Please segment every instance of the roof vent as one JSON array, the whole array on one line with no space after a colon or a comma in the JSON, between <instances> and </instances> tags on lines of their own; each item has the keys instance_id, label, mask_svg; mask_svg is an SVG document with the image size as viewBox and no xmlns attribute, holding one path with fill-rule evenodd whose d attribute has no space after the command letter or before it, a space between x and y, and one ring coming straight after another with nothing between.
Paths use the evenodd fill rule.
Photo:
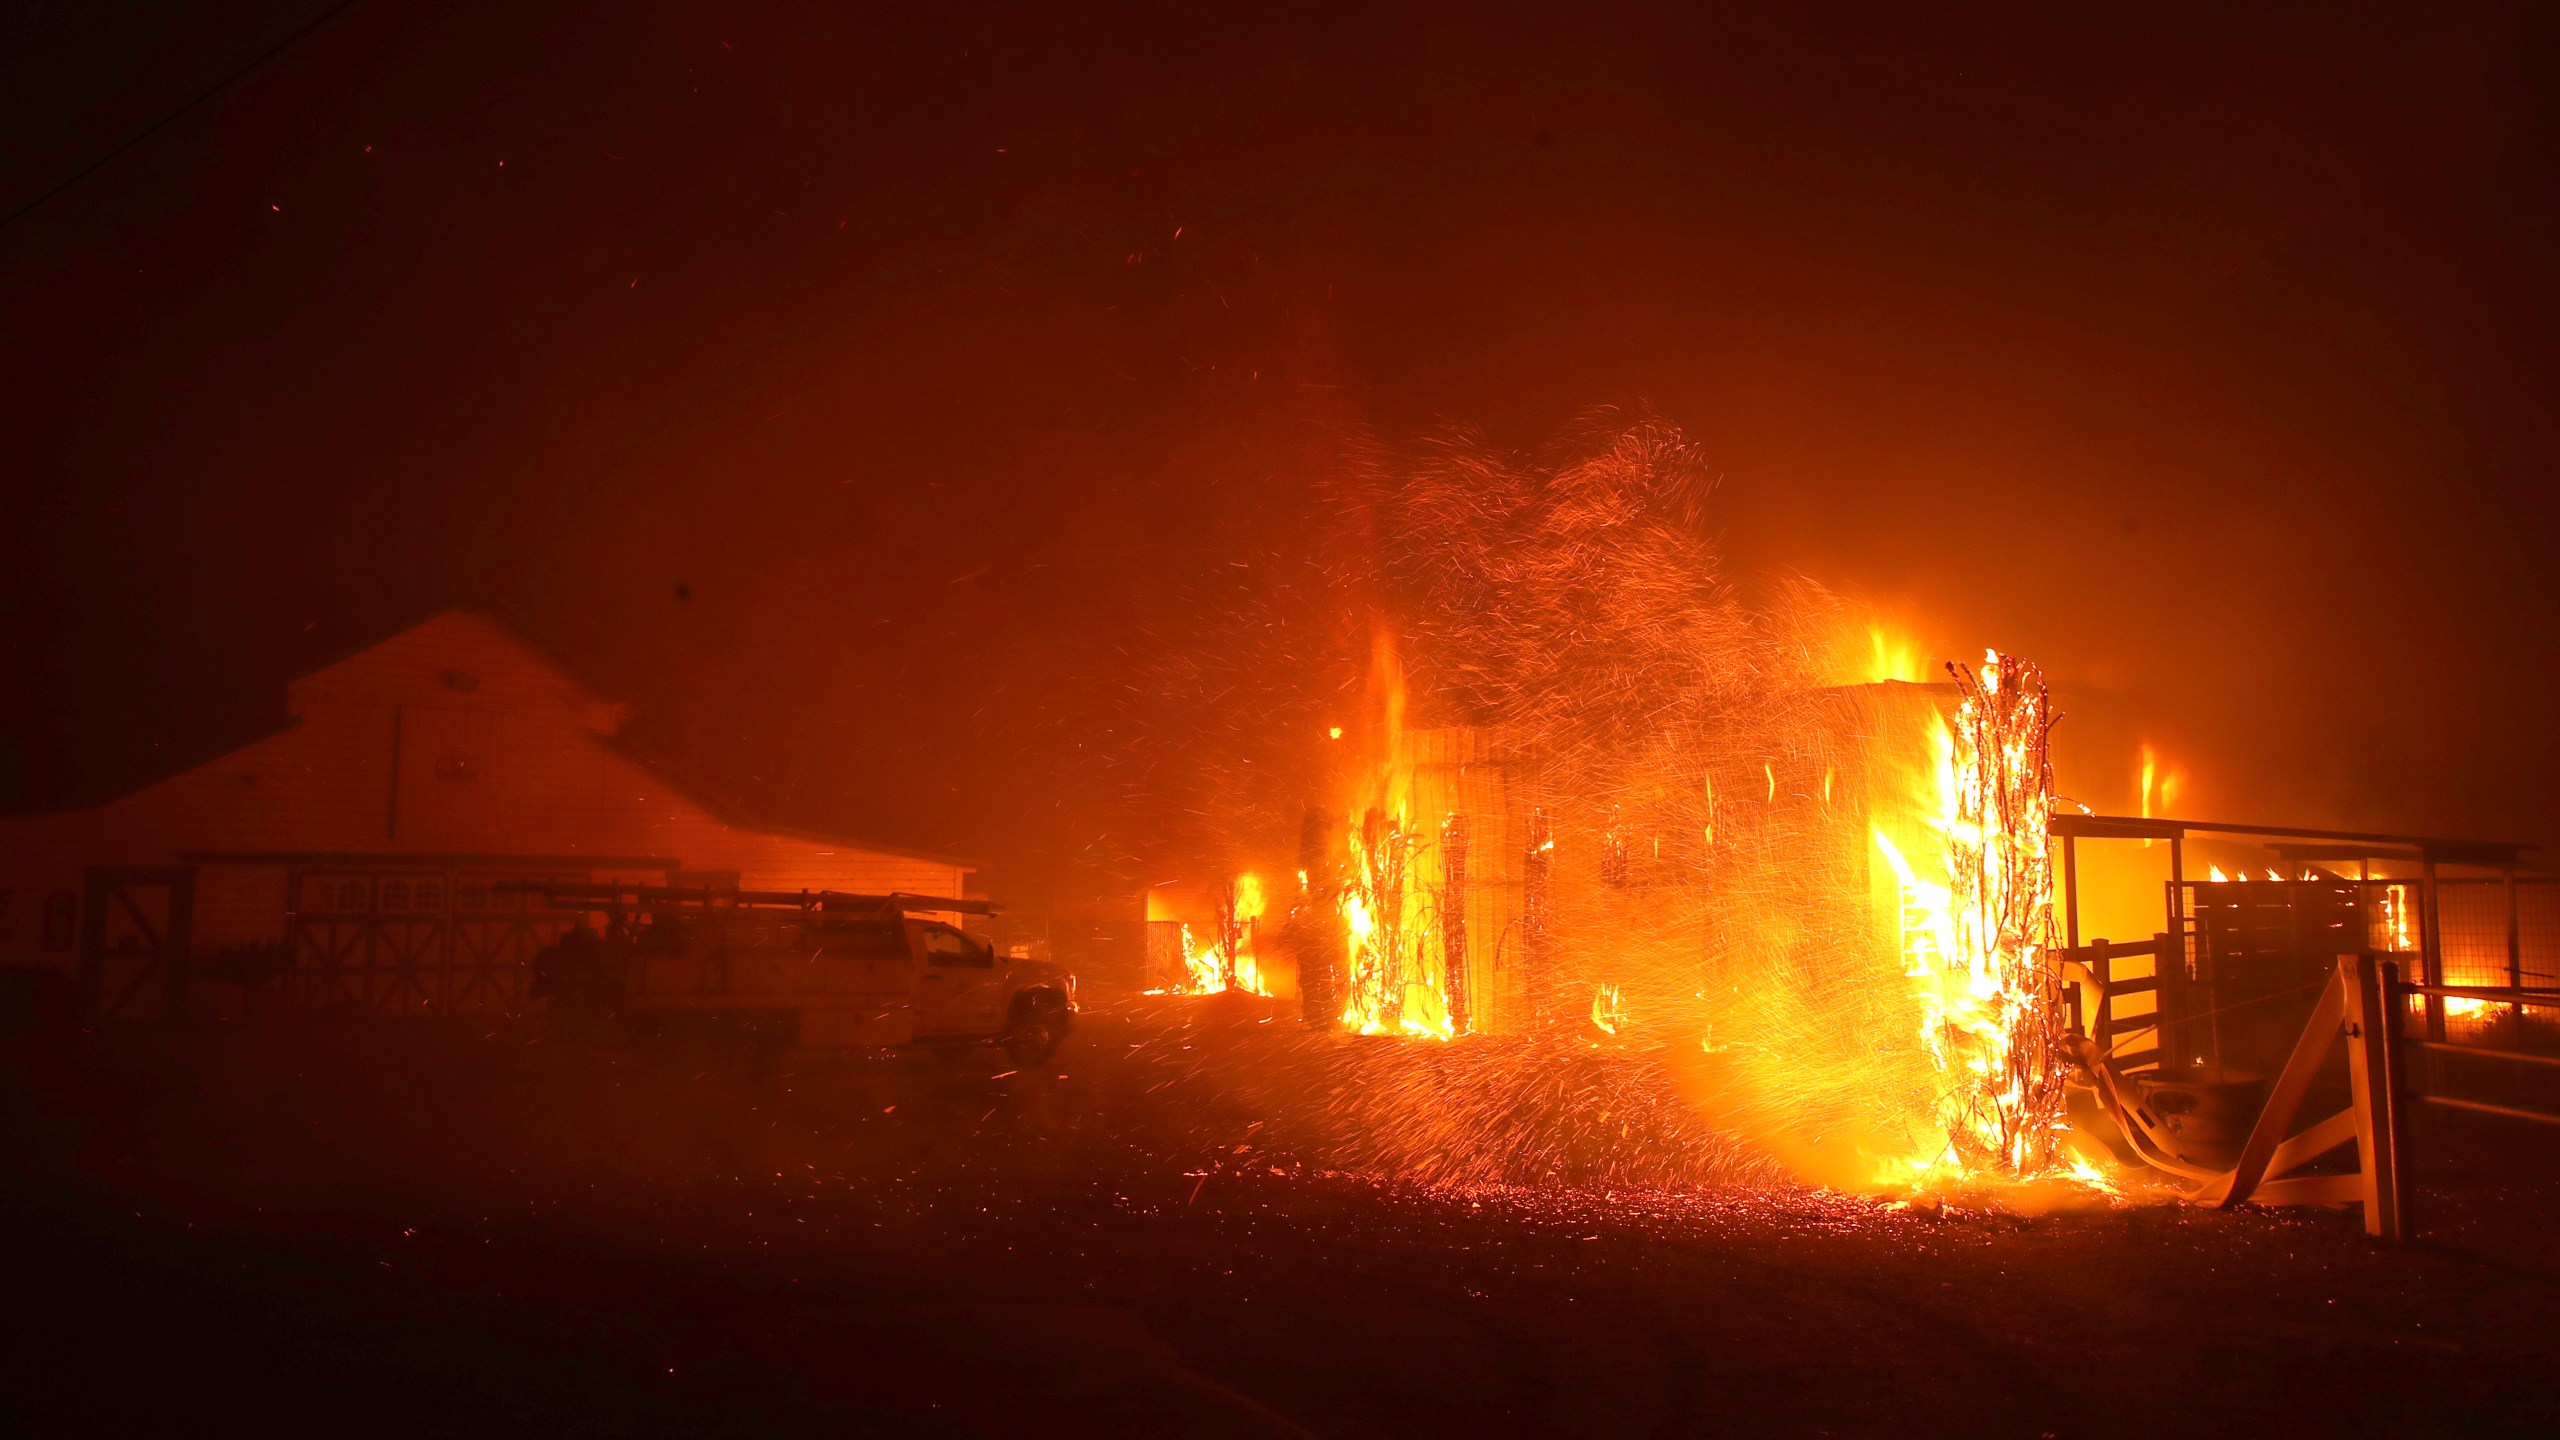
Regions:
<instances>
[{"instance_id":1,"label":"roof vent","mask_svg":"<svg viewBox=\"0 0 2560 1440\"><path fill-rule=\"evenodd\" d=\"M454 691L467 694L474 692L479 688L479 679L475 674L457 669L448 669L440 673L440 677L443 684Z\"/></svg>"}]
</instances>

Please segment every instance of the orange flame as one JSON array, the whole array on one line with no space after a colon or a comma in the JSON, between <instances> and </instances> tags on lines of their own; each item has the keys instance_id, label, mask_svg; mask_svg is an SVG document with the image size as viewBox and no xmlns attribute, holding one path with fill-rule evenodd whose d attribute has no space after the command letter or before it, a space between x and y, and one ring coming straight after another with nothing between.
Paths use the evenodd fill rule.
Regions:
<instances>
[{"instance_id":1,"label":"orange flame","mask_svg":"<svg viewBox=\"0 0 2560 1440\"><path fill-rule=\"evenodd\" d=\"M1870 655L1864 679L1869 683L1892 681L1919 683L1927 678L1928 662L1922 647L1905 634L1890 630L1879 621L1867 626Z\"/></svg>"},{"instance_id":2,"label":"orange flame","mask_svg":"<svg viewBox=\"0 0 2560 1440\"><path fill-rule=\"evenodd\" d=\"M1604 982L1596 986L1590 1014L1594 1025L1605 1033L1613 1036L1619 1034L1625 1019L1624 1007L1620 987L1615 983Z\"/></svg>"},{"instance_id":3,"label":"orange flame","mask_svg":"<svg viewBox=\"0 0 2560 1440\"><path fill-rule=\"evenodd\" d=\"M2051 929L2051 877L2045 834L2052 802L2044 742L2051 715L2035 668L1988 651L1982 671L1958 676L1966 691L1952 726L1936 726L1938 808L1927 826L1942 839L1946 881L1925 878L1881 826L1872 835L1900 885L1903 958L1922 1011L1922 1042L1940 1078L1936 1116L1944 1146L1909 1165L1914 1178L1984 1169L2019 1179L2055 1171L2063 1122L2058 998L2044 962Z\"/></svg>"},{"instance_id":4,"label":"orange flame","mask_svg":"<svg viewBox=\"0 0 2560 1440\"><path fill-rule=\"evenodd\" d=\"M1259 921L1267 906L1260 880L1247 873L1238 877L1220 896L1220 914L1208 939L1197 937L1188 921L1182 924L1179 933L1185 968L1184 980L1169 993L1200 995L1223 993L1242 993L1268 997L1273 993L1262 972L1257 952Z\"/></svg>"},{"instance_id":5,"label":"orange flame","mask_svg":"<svg viewBox=\"0 0 2560 1440\"><path fill-rule=\"evenodd\" d=\"M2155 746L2149 740L2141 743L2138 769L2139 813L2144 819L2165 817L2177 803L2185 784L2184 772L2164 765ZM2154 840L2146 839L2142 842L2146 849L2154 844Z\"/></svg>"},{"instance_id":6,"label":"orange flame","mask_svg":"<svg viewBox=\"0 0 2560 1440\"><path fill-rule=\"evenodd\" d=\"M1431 839L1413 817L1413 773L1405 735L1406 683L1393 635L1382 625L1373 632L1369 690L1382 718L1367 774L1362 775L1348 810L1346 876L1337 904L1349 949L1344 1023L1358 1033L1448 1038L1455 1032L1435 941L1437 922L1415 870L1415 858Z\"/></svg>"}]
</instances>

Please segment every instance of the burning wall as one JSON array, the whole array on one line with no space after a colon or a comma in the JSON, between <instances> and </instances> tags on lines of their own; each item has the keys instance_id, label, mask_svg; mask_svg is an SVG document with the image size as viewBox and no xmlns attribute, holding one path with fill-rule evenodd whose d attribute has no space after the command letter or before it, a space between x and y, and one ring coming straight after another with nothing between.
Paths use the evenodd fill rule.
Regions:
<instances>
[{"instance_id":1,"label":"burning wall","mask_svg":"<svg viewBox=\"0 0 2560 1440\"><path fill-rule=\"evenodd\" d=\"M1767 1137L1858 1135L1876 1170L1943 1160L1946 1139L1927 1127L1951 1064L1961 1071L1988 1042L1976 1032L1984 1008L1968 976L1907 970L1902 891L1873 837L1896 832L1933 872L1938 903L1914 927L1946 925L1948 825L1936 745L1959 710L1957 686L1887 683L1806 688L1786 696L1786 723L1730 734L1699 727L1658 739L1640 778L1605 805L1586 800L1547 754L1502 727L1382 728L1371 758L1347 759L1334 791L1372 804L1311 810L1292 942L1307 985L1308 1019L1368 1034L1516 1036L1686 1053L1718 1116Z\"/></svg>"}]
</instances>

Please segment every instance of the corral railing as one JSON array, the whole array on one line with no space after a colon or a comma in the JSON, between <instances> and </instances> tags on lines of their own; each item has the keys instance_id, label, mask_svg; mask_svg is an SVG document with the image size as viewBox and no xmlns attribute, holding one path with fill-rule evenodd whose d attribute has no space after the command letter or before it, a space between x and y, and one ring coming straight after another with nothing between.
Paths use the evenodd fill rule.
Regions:
<instances>
[{"instance_id":1,"label":"corral railing","mask_svg":"<svg viewBox=\"0 0 2560 1440\"><path fill-rule=\"evenodd\" d=\"M2174 1122L2154 1111L2139 1074L2126 1067L2105 1040L2107 1019L2117 1002L2148 989L2110 980L2103 945L2053 951L2056 978L2070 994L2075 1055L2104 1108L2141 1161L2185 1183L2190 1200L2225 1207L2241 1204L2360 1204L2368 1233L2398 1241L2415 1237L2408 1110L2414 1104L2560 1128L2560 1111L2531 1104L2510 1090L2496 1100L2447 1092L2457 1084L2444 1066L2411 1066L2411 1053L2478 1067L2469 1082L2524 1072L2545 1080L2560 1069L2560 1056L2423 1038L2427 1017L2456 1002L2476 1002L2521 1014L2560 1006L2560 987L2451 986L2404 980L2397 962L2373 951L2338 956L2308 1005L2305 1021L2236 1155L2215 1161L2184 1144ZM2345 1057L2347 1107L2297 1131L2296 1119L2324 1090L2320 1075L2341 1047ZM2322 1171L2324 1158L2352 1144L2355 1169Z\"/></svg>"}]
</instances>

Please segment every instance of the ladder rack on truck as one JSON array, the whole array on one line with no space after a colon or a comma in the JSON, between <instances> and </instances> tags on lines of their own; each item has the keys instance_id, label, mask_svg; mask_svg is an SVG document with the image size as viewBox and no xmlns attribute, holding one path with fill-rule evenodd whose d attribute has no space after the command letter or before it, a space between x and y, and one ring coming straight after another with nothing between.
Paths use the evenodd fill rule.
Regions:
<instances>
[{"instance_id":1,"label":"ladder rack on truck","mask_svg":"<svg viewBox=\"0 0 2560 1440\"><path fill-rule=\"evenodd\" d=\"M760 891L605 883L525 881L500 883L492 888L540 895L556 909L565 901L590 909L655 911L673 909L785 909L836 914L865 913L883 916L944 913L987 916L1000 913L1001 907L984 899L963 899L898 892L877 895L829 891Z\"/></svg>"}]
</instances>

